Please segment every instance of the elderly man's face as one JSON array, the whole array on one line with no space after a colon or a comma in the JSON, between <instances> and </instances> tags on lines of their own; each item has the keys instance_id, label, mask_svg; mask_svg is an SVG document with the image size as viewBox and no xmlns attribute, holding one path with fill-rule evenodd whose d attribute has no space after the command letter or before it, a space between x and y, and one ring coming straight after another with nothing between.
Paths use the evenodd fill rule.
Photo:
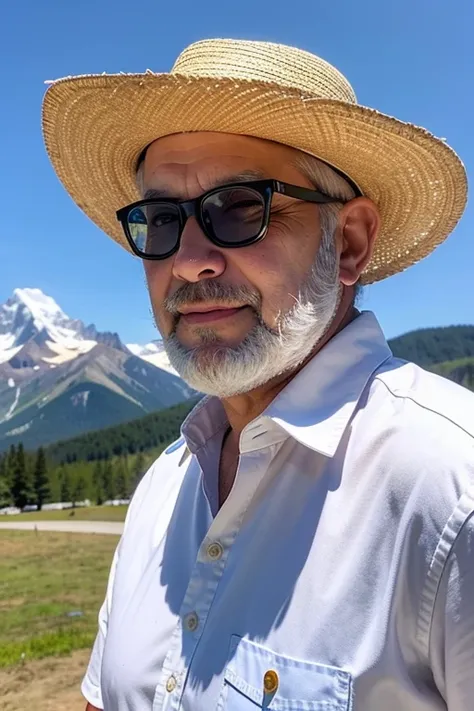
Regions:
<instances>
[{"instance_id":1,"label":"elderly man's face","mask_svg":"<svg viewBox=\"0 0 474 711\"><path fill-rule=\"evenodd\" d=\"M271 328L275 328L280 314L285 313L293 306L301 284L308 274L318 249L320 232L318 207L312 204L275 194L272 204L272 216L267 236L260 242L243 248L229 249L217 247L208 240L193 218L189 219L182 235L180 247L176 254L164 261L145 261L145 269L154 313L160 331L165 339L176 329L176 336L183 345L192 347L201 345L203 330L213 332L220 345L234 346L240 343L256 323L256 314L252 307L218 313L206 318L180 316L179 321L162 307L165 298L174 295L184 284L212 280L231 287L245 287L261 296L261 319ZM147 151L144 172L144 189L165 189L169 196L185 200L197 197L225 179L230 183L243 172L255 171L267 177L306 187L314 187L293 165L295 152L286 147L247 137L222 134L196 133L169 136L156 141Z\"/></svg>"},{"instance_id":2,"label":"elderly man's face","mask_svg":"<svg viewBox=\"0 0 474 711\"><path fill-rule=\"evenodd\" d=\"M155 318L171 363L180 375L195 389L224 398L253 390L297 369L311 354L340 314L351 308L351 291L342 289L355 283L368 262L379 225L378 211L369 199L361 197L348 201L335 217L334 212L326 214L322 232L319 206L275 193L272 201L268 232L262 241L240 248L228 249L215 246L205 235L194 218L188 218L177 253L164 260L144 263ZM155 191L180 200L190 200L219 185L242 180L242 174L274 179L304 187L315 188L298 168L298 151L262 140L225 134L196 133L170 136L156 141L147 150L143 175L143 192Z\"/></svg>"}]
</instances>

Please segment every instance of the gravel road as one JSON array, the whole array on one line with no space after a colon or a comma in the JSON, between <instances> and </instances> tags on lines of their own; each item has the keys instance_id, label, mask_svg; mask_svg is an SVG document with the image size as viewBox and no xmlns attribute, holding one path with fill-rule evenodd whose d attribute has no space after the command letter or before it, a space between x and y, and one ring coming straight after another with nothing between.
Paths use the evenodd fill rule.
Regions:
<instances>
[{"instance_id":1,"label":"gravel road","mask_svg":"<svg viewBox=\"0 0 474 711\"><path fill-rule=\"evenodd\" d=\"M118 535L122 533L124 524L120 522L84 521L48 521L36 521L20 522L16 521L0 522L0 530L8 529L11 530L26 530L51 531L77 533L111 534Z\"/></svg>"}]
</instances>

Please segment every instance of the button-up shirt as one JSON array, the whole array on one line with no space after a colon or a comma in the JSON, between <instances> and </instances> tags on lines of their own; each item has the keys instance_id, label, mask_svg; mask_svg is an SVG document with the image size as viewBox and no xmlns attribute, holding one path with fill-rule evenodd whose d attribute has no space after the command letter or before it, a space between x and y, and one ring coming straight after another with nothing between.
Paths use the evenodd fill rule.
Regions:
<instances>
[{"instance_id":1,"label":"button-up shirt","mask_svg":"<svg viewBox=\"0 0 474 711\"><path fill-rule=\"evenodd\" d=\"M241 432L237 475L225 505L218 507L218 461L223 437L228 425L221 403L215 398L204 398L183 424L182 437L160 456L141 482L129 508L123 534L114 557L105 601L99 615L99 630L82 690L90 703L107 711L324 711L466 711L474 709L474 396L466 389L393 357L373 314L364 312L326 344L277 396L269 407Z\"/></svg>"}]
</instances>

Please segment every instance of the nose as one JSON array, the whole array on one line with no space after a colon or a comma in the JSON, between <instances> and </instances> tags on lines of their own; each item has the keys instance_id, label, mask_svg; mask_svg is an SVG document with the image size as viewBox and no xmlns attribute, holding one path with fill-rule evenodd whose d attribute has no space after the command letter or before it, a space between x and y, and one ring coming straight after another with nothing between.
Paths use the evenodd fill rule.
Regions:
<instances>
[{"instance_id":1,"label":"nose","mask_svg":"<svg viewBox=\"0 0 474 711\"><path fill-rule=\"evenodd\" d=\"M190 217L187 221L182 234L178 251L174 254L173 275L178 279L189 282L197 282L203 279L209 279L221 276L226 269L226 261L224 255L204 234L194 217Z\"/></svg>"}]
</instances>

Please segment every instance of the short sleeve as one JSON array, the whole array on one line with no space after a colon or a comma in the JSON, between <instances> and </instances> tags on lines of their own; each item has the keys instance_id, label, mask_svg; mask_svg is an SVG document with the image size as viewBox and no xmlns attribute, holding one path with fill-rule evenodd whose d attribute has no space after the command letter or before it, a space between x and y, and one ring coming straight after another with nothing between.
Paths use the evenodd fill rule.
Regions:
<instances>
[{"instance_id":1,"label":"short sleeve","mask_svg":"<svg viewBox=\"0 0 474 711\"><path fill-rule=\"evenodd\" d=\"M120 553L121 540L116 549L110 570L105 599L100 610L98 620L98 632L94 644L86 674L82 682L81 689L83 695L88 702L99 709L103 709L103 704L101 690L101 672L102 660L112 599L113 588L116 569Z\"/></svg>"},{"instance_id":2,"label":"short sleeve","mask_svg":"<svg viewBox=\"0 0 474 711\"><path fill-rule=\"evenodd\" d=\"M448 711L472 711L474 695L474 512L471 512L465 521L449 553L439 586L433 613L430 648L434 681L446 704Z\"/></svg>"}]
</instances>

